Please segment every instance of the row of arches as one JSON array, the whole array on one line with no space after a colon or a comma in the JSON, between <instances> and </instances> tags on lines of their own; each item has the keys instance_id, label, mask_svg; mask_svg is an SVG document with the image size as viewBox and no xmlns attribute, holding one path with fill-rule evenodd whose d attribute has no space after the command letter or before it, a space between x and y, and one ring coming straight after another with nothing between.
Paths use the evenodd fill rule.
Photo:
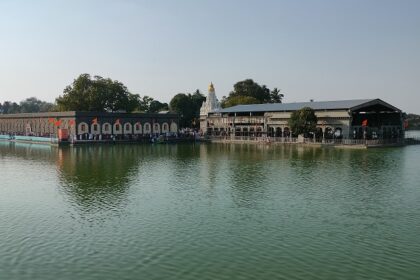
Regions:
<instances>
[{"instance_id":1,"label":"row of arches","mask_svg":"<svg viewBox=\"0 0 420 280\"><path fill-rule=\"evenodd\" d=\"M259 137L262 136L263 131L263 127L261 126L255 126L257 127L252 126L250 127L236 127L235 130L235 136L255 136Z\"/></svg>"},{"instance_id":2,"label":"row of arches","mask_svg":"<svg viewBox=\"0 0 420 280\"><path fill-rule=\"evenodd\" d=\"M317 129L315 133L315 137L318 138L332 139L334 138L338 139L343 137L342 128L340 127L325 127L324 129L320 127L317 127ZM289 127L268 127L268 129L267 133L269 137L288 137L292 136L292 133Z\"/></svg>"},{"instance_id":3,"label":"row of arches","mask_svg":"<svg viewBox=\"0 0 420 280\"><path fill-rule=\"evenodd\" d=\"M174 121L170 125L165 122L161 124L157 123L151 124L147 122L143 124L138 123L134 124L128 123L121 124L117 123L113 124L108 123L98 124L90 124L90 125L85 122L80 122L77 127L77 134L84 134L89 133L94 135L103 134L151 134L172 133L176 133L178 129L177 125Z\"/></svg>"},{"instance_id":4,"label":"row of arches","mask_svg":"<svg viewBox=\"0 0 420 280\"><path fill-rule=\"evenodd\" d=\"M268 132L267 132L269 137L290 137L291 135L290 129L288 127L284 127L283 129L280 127L268 127Z\"/></svg>"}]
</instances>

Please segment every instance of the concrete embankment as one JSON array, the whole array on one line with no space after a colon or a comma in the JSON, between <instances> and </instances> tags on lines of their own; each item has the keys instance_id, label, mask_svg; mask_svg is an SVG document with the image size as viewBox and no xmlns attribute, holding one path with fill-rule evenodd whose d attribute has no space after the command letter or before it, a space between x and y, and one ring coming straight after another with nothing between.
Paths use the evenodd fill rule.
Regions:
<instances>
[{"instance_id":1,"label":"concrete embankment","mask_svg":"<svg viewBox=\"0 0 420 280\"><path fill-rule=\"evenodd\" d=\"M323 142L314 142L311 140L306 139L303 141L299 141L295 138L289 138L278 140L274 140L266 138L241 139L229 138L218 138L216 139L211 139L211 143L236 144L245 144L268 145L295 145L312 147L331 148L358 149L376 148L391 147L399 147L407 145L403 139L395 139L395 141L371 140L353 140L349 139L331 140L327 140Z\"/></svg>"}]
</instances>

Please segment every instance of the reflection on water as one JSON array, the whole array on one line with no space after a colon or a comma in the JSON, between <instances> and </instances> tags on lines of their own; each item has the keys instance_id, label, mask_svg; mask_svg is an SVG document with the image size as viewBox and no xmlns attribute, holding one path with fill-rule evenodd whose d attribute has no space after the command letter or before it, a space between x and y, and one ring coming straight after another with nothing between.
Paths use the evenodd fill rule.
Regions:
<instances>
[{"instance_id":1,"label":"reflection on water","mask_svg":"<svg viewBox=\"0 0 420 280\"><path fill-rule=\"evenodd\" d=\"M0 190L0 275L10 279L57 279L111 279L165 279L416 279L420 272L420 246L419 233L420 198L418 161L420 150L418 146L402 148L362 150L325 149L291 146L242 145L100 145L67 148L0 142L0 172L2 183Z\"/></svg>"},{"instance_id":2,"label":"reflection on water","mask_svg":"<svg viewBox=\"0 0 420 280\"><path fill-rule=\"evenodd\" d=\"M86 211L107 208L114 208L118 207L120 203L124 203L127 190L132 182L135 173L136 173L141 156L141 152L132 146L112 147L87 147L66 148L58 150L58 165L60 172L60 180L61 186L65 192L71 199L75 203Z\"/></svg>"}]
</instances>

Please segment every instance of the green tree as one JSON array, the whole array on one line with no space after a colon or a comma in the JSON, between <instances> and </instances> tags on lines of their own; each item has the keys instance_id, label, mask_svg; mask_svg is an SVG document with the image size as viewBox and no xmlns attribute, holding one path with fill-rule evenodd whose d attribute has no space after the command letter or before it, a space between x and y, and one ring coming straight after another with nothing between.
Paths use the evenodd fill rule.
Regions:
<instances>
[{"instance_id":1,"label":"green tree","mask_svg":"<svg viewBox=\"0 0 420 280\"><path fill-rule=\"evenodd\" d=\"M114 81L108 78L106 79L95 75L93 80L89 74L83 74L74 80L72 84L66 87L63 92L64 94L56 99L59 110L70 111L106 111L110 112L121 111L131 112L140 106L140 96L136 94L131 94L125 85L118 81Z\"/></svg>"},{"instance_id":2,"label":"green tree","mask_svg":"<svg viewBox=\"0 0 420 280\"><path fill-rule=\"evenodd\" d=\"M181 93L175 95L172 99L169 104L170 110L178 113L179 117L180 127L184 127L197 128L199 125L199 117L200 109L205 98L198 89L193 94L187 93L189 94Z\"/></svg>"},{"instance_id":3,"label":"green tree","mask_svg":"<svg viewBox=\"0 0 420 280\"><path fill-rule=\"evenodd\" d=\"M284 99L284 94L280 93L282 91L279 89L275 88L271 91L270 95L271 101L271 103L282 103L283 97Z\"/></svg>"},{"instance_id":4,"label":"green tree","mask_svg":"<svg viewBox=\"0 0 420 280\"><path fill-rule=\"evenodd\" d=\"M150 107L150 105L154 100L153 98L146 95L142 97L141 97L139 101L139 105L137 109L138 111L143 112L148 112Z\"/></svg>"},{"instance_id":5,"label":"green tree","mask_svg":"<svg viewBox=\"0 0 420 280\"><path fill-rule=\"evenodd\" d=\"M315 112L312 108L308 107L305 107L301 109L296 111L294 111L291 115L291 117L288 122L291 130L294 135L298 135L302 134L306 137L307 137L309 133L313 132L313 134L316 130L317 120L317 115L316 117Z\"/></svg>"},{"instance_id":6,"label":"green tree","mask_svg":"<svg viewBox=\"0 0 420 280\"><path fill-rule=\"evenodd\" d=\"M266 85L260 85L251 79L245 79L247 80L240 81L234 84L234 90L230 92L228 97L222 97L222 108L243 104L250 104L273 103L281 103L284 96L276 87L272 92Z\"/></svg>"},{"instance_id":7,"label":"green tree","mask_svg":"<svg viewBox=\"0 0 420 280\"><path fill-rule=\"evenodd\" d=\"M20 113L20 106L16 102L6 101L2 104L1 113L4 114L11 114Z\"/></svg>"},{"instance_id":8,"label":"green tree","mask_svg":"<svg viewBox=\"0 0 420 280\"><path fill-rule=\"evenodd\" d=\"M183 93L177 93L171 100L169 104L171 111L178 113L179 117L179 123L180 127L190 127L192 123L192 120L194 115L194 111L192 107L192 104L191 99L187 94Z\"/></svg>"},{"instance_id":9,"label":"green tree","mask_svg":"<svg viewBox=\"0 0 420 280\"><path fill-rule=\"evenodd\" d=\"M50 111L54 108L54 104L43 101L40 100L35 97L30 97L20 102L20 112L23 113L27 113L46 112Z\"/></svg>"},{"instance_id":10,"label":"green tree","mask_svg":"<svg viewBox=\"0 0 420 280\"><path fill-rule=\"evenodd\" d=\"M161 111L164 111L169 110L169 107L167 103L162 103L156 100L152 100L154 101L151 101L149 107L146 112L151 113L157 113Z\"/></svg>"},{"instance_id":11,"label":"green tree","mask_svg":"<svg viewBox=\"0 0 420 280\"><path fill-rule=\"evenodd\" d=\"M234 85L234 90L230 93L228 98L233 97L239 96L243 96L252 97L259 101L257 102L259 103L269 103L271 100L270 94L270 90L264 85L265 86L260 86L259 84L255 82L251 79L245 79L247 80L240 81L235 84Z\"/></svg>"},{"instance_id":12,"label":"green tree","mask_svg":"<svg viewBox=\"0 0 420 280\"><path fill-rule=\"evenodd\" d=\"M221 105L223 109L224 108L231 107L236 105L247 104L258 104L259 102L258 100L253 97L247 96L232 96L234 97L226 98L222 99Z\"/></svg>"}]
</instances>

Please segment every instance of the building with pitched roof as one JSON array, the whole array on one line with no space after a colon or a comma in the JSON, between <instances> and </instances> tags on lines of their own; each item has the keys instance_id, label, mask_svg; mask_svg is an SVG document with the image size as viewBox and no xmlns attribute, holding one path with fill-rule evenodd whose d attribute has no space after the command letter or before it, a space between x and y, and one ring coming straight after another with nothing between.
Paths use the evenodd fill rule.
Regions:
<instances>
[{"instance_id":1,"label":"building with pitched roof","mask_svg":"<svg viewBox=\"0 0 420 280\"><path fill-rule=\"evenodd\" d=\"M317 130L315 134L316 138L373 139L383 139L398 138L404 136L404 131L403 112L399 109L388 103L380 99L359 99L357 100L325 101L309 102L283 103L240 105L227 108L214 110L201 117L201 132L211 135L262 136L264 135L272 137L288 137L292 135L288 122L291 116L292 112L307 107L313 108L318 119Z\"/></svg>"}]
</instances>

